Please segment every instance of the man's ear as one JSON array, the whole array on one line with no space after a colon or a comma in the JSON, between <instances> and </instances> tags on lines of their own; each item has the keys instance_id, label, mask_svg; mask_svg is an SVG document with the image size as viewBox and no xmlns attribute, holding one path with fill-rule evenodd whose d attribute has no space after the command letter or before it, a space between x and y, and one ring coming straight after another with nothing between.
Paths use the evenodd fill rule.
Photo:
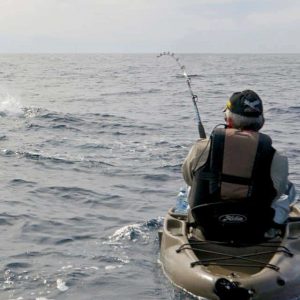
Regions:
<instances>
[{"instance_id":1,"label":"man's ear","mask_svg":"<svg viewBox=\"0 0 300 300\"><path fill-rule=\"evenodd\" d=\"M225 115L225 118L224 118L226 122L227 127L229 128L233 128L233 122L232 118L228 117Z\"/></svg>"}]
</instances>

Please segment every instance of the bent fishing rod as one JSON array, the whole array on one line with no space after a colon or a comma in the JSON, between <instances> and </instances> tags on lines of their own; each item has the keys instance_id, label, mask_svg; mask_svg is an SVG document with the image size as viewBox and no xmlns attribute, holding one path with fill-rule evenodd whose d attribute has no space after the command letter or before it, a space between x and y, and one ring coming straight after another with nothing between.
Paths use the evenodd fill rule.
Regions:
<instances>
[{"instance_id":1,"label":"bent fishing rod","mask_svg":"<svg viewBox=\"0 0 300 300\"><path fill-rule=\"evenodd\" d=\"M187 74L185 66L180 63L179 58L176 57L174 53L166 52L161 52L157 57L159 58L163 56L168 56L174 59L179 67L182 71L187 83L189 91L191 95L195 110L197 123L198 129L199 134L200 138L206 138L206 134L202 123L198 107L197 105L198 97L193 91L191 85L191 80L188 74Z\"/></svg>"}]
</instances>

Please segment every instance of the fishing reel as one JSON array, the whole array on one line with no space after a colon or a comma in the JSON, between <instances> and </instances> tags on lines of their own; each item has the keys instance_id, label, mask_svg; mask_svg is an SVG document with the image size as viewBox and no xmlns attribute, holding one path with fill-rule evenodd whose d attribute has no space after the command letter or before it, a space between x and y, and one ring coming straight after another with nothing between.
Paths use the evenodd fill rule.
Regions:
<instances>
[{"instance_id":1,"label":"fishing reel","mask_svg":"<svg viewBox=\"0 0 300 300\"><path fill-rule=\"evenodd\" d=\"M228 280L225 278L220 278L216 281L215 286L215 291L216 295L221 299L219 300L251 300L254 294L252 290L249 290L245 288L240 287L237 282L233 282Z\"/></svg>"}]
</instances>

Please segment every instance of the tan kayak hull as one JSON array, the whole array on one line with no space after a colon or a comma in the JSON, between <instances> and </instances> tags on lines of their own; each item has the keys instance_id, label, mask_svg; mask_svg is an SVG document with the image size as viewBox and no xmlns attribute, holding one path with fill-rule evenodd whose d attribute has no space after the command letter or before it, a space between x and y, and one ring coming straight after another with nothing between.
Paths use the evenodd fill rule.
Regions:
<instances>
[{"instance_id":1,"label":"tan kayak hull","mask_svg":"<svg viewBox=\"0 0 300 300\"><path fill-rule=\"evenodd\" d=\"M274 253L270 256L264 257L266 263L268 263L279 268L279 271L268 267L252 268L254 267L234 267L218 265L218 261L214 266L206 265L197 265L191 268L191 264L199 260L193 250L185 249L179 252L177 250L183 245L188 243L189 230L186 219L183 215L175 214L170 210L165 219L161 237L161 243L160 260L164 271L166 275L173 284L181 288L194 295L212 300L218 300L220 299L215 292L215 287L216 281L220 278L225 278L232 282L237 282L239 286L253 292L253 299L258 300L279 300L290 299L300 295L300 221L292 222L288 224L284 237L277 244L287 248L294 256L290 256L283 252ZM227 253L231 254L231 249L227 247Z\"/></svg>"}]
</instances>

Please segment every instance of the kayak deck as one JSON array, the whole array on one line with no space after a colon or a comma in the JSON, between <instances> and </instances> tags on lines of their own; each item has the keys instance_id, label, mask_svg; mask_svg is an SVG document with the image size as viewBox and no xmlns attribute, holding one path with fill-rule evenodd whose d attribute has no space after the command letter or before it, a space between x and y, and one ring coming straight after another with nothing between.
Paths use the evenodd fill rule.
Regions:
<instances>
[{"instance_id":1,"label":"kayak deck","mask_svg":"<svg viewBox=\"0 0 300 300\"><path fill-rule=\"evenodd\" d=\"M208 272L221 275L221 276L242 277L248 276L259 272L266 267L274 270L279 271L278 267L269 263L275 253L283 252L292 255L288 250L280 245L282 239L277 239L273 241L267 241L253 245L225 243L213 241L201 241L191 238L193 239L189 239L189 243L181 247L181 249L191 249L199 260L191 263L192 267L199 265L205 266Z\"/></svg>"}]
</instances>

